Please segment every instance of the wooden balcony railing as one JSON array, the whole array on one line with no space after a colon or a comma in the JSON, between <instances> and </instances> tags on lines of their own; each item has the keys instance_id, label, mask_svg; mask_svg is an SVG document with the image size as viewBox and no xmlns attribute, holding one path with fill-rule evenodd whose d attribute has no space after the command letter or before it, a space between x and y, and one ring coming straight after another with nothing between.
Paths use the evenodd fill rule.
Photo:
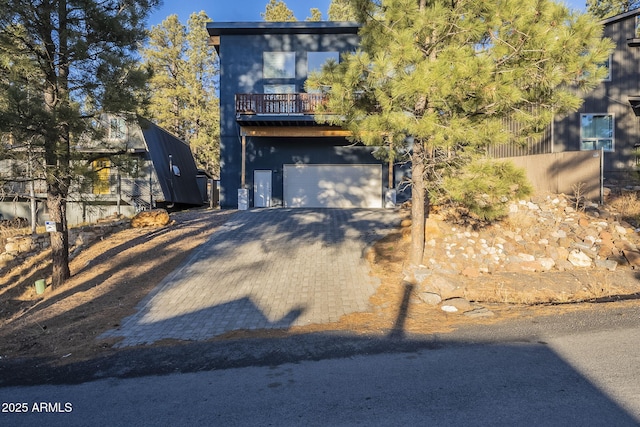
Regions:
<instances>
[{"instance_id":1,"label":"wooden balcony railing","mask_svg":"<svg viewBox=\"0 0 640 427\"><path fill-rule=\"evenodd\" d=\"M236 115L243 115L259 114L272 115L311 115L315 113L317 107L325 101L326 97L322 94L300 93L294 93L292 94L236 94Z\"/></svg>"}]
</instances>

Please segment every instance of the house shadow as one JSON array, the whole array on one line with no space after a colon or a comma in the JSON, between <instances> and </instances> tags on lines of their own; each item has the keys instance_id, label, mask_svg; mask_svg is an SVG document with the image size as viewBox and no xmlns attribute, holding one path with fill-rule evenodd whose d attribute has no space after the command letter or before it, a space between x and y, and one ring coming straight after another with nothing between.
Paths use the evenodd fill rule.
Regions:
<instances>
[{"instance_id":1,"label":"house shadow","mask_svg":"<svg viewBox=\"0 0 640 427\"><path fill-rule=\"evenodd\" d=\"M210 242L215 246L219 246L221 250L227 250L233 247L226 238L225 233L232 232L234 236L233 241L243 241L251 239L265 243L275 242L302 241L318 241L327 246L347 242L359 242L367 247L391 232L399 228L400 216L398 210L355 208L350 209L334 208L255 208L250 210L238 212L221 230L212 235ZM250 217L260 215L260 222L256 223ZM271 249L265 246L266 251Z\"/></svg>"},{"instance_id":2,"label":"house shadow","mask_svg":"<svg viewBox=\"0 0 640 427\"><path fill-rule=\"evenodd\" d=\"M248 296L229 302L178 315L163 313L155 313L151 310L143 310L124 320L121 327L103 333L98 339L115 338L123 338L113 346L119 348L150 344L164 340L203 341L232 332L276 329L281 330L288 330L291 326L305 311L305 307L296 307L291 309L282 317L272 321L263 312Z\"/></svg>"}]
</instances>

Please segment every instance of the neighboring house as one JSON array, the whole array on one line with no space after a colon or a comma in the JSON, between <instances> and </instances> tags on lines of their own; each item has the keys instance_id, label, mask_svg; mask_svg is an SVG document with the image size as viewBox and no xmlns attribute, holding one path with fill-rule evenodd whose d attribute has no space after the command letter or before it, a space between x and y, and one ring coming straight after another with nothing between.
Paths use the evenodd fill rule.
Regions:
<instances>
[{"instance_id":1,"label":"neighboring house","mask_svg":"<svg viewBox=\"0 0 640 427\"><path fill-rule=\"evenodd\" d=\"M226 23L212 22L207 25L210 38L220 57L221 153L220 204L224 207L268 207L272 206L295 207L383 207L386 187L394 188L399 177L390 174L388 165L372 156L375 148L350 143L346 138L347 132L339 128L315 123L314 107L324 99L320 93L306 93L304 86L309 73L320 68L328 59L339 61L341 53L355 51L359 42L357 24L340 22L246 22Z\"/></svg>"},{"instance_id":2,"label":"neighboring house","mask_svg":"<svg viewBox=\"0 0 640 427\"><path fill-rule=\"evenodd\" d=\"M527 171L527 175L537 191L572 194L579 189L579 193L594 201L604 201L603 187L618 188L630 185L637 185L639 181L640 159L640 8L603 20L604 36L615 42L615 49L606 62L601 65L609 70L607 75L592 92L581 94L585 102L577 112L556 117L540 138L531 140L523 146L511 144L488 148L488 154L493 157L508 158Z\"/></svg>"},{"instance_id":3,"label":"neighboring house","mask_svg":"<svg viewBox=\"0 0 640 427\"><path fill-rule=\"evenodd\" d=\"M99 123L104 127L105 139L99 141L87 140L74 147L74 151L91 164L95 174L91 180L84 180L83 185L74 185L69 195L67 206L67 220L70 225L88 222L117 213L132 215L139 211L156 207L199 206L207 202L211 180L202 172L197 170L190 148L186 143L144 118L134 117L127 119L120 116L104 116ZM28 182L6 184L0 200L0 214L6 218L21 217L30 218ZM38 201L39 224L48 218L46 212L46 184L41 180L35 183L35 194ZM15 161L4 160L0 162L0 173L10 174L10 169L20 165Z\"/></svg>"},{"instance_id":4,"label":"neighboring house","mask_svg":"<svg viewBox=\"0 0 640 427\"><path fill-rule=\"evenodd\" d=\"M640 163L640 45L639 23L640 10L635 10L603 20L605 37L610 38L617 46L605 65L608 69L608 75L595 90L584 96L584 103L578 112L562 117L556 118L553 129L553 150L557 152L564 151L573 151L604 150L603 172L606 185L623 185L638 179L633 172L638 170Z\"/></svg>"}]
</instances>

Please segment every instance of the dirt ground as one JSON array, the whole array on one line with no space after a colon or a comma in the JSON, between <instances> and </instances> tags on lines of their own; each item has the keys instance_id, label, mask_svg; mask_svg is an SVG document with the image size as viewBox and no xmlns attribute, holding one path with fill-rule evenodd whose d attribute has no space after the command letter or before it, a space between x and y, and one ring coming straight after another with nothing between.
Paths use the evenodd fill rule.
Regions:
<instances>
[{"instance_id":1,"label":"dirt ground","mask_svg":"<svg viewBox=\"0 0 640 427\"><path fill-rule=\"evenodd\" d=\"M45 357L66 363L87 360L118 350L111 348L115 341L96 339L105 331L115 328L122 319L134 313L137 303L170 272L179 266L191 252L232 216L235 212L203 209L173 213L171 225L159 228L131 228L111 235L87 248L71 261L72 278L63 286L55 291L48 288L43 295L36 295L34 281L48 272L48 254L43 253L30 264L15 269L0 278L0 359L11 360ZM573 299L603 301L619 293L606 283L625 284L637 287L637 279L633 271L609 273L606 277L589 272L551 275L547 273L544 278L524 274L474 279L478 293L467 298L480 301L495 314L491 317L471 318L458 314L452 314L419 302L412 287L402 282L402 271L409 243L399 230L376 243L368 257L372 264L372 274L380 278L381 284L371 300L372 308L369 312L345 316L336 323L292 328L286 331L237 331L215 339L280 336L321 331L348 331L353 334L388 334L391 330L409 334L426 334L449 331L465 323L499 322L514 317L535 316L563 311L588 309L591 303L530 305L540 299L525 297L526 293L504 295L504 288L515 289L524 284L549 282L542 288L551 293L557 283L566 287L568 283L580 291L557 302L570 303ZM627 293L612 299L635 299L639 294Z\"/></svg>"}]
</instances>

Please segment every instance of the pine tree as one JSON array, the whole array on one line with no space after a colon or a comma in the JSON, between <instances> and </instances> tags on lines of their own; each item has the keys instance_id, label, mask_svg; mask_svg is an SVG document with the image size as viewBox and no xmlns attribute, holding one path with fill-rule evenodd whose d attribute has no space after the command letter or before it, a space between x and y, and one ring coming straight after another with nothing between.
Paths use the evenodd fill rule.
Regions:
<instances>
[{"instance_id":1,"label":"pine tree","mask_svg":"<svg viewBox=\"0 0 640 427\"><path fill-rule=\"evenodd\" d=\"M356 15L349 0L332 0L328 12L328 16L330 21L356 21Z\"/></svg>"},{"instance_id":2,"label":"pine tree","mask_svg":"<svg viewBox=\"0 0 640 427\"><path fill-rule=\"evenodd\" d=\"M613 16L633 10L634 10L640 7L640 0L587 0L587 8L588 12L599 18L605 18Z\"/></svg>"},{"instance_id":3,"label":"pine tree","mask_svg":"<svg viewBox=\"0 0 640 427\"><path fill-rule=\"evenodd\" d=\"M31 95L35 89L35 83L44 80L34 60L26 55L13 56L6 50L0 48L0 158L2 165L0 172L0 198L16 197L17 194L25 194L25 183L29 188L30 206L31 210L30 221L32 233L36 231L36 206L34 182L44 178L44 162L41 154L43 145L39 130L42 124L46 123L44 119L46 115L40 101L34 99Z\"/></svg>"},{"instance_id":4,"label":"pine tree","mask_svg":"<svg viewBox=\"0 0 640 427\"><path fill-rule=\"evenodd\" d=\"M144 85L145 75L137 67L134 52L145 37L144 20L152 7L158 4L158 0L105 0L98 2L75 0L28 1L24 0L0 0L0 35L2 99L9 100L0 105L0 125L5 132L34 136L43 147L49 218L58 224L58 231L51 233L53 288L61 285L70 275L68 260L69 243L66 216L66 202L74 172L72 164L73 147L81 140L89 124L86 118L95 117L102 111L132 111L139 100L137 89Z\"/></svg>"},{"instance_id":5,"label":"pine tree","mask_svg":"<svg viewBox=\"0 0 640 427\"><path fill-rule=\"evenodd\" d=\"M187 36L188 48L186 83L190 90L187 108L183 112L183 117L188 128L185 140L191 147L198 166L215 176L219 176L219 136L220 132L219 115L219 101L217 97L217 77L219 73L219 66L218 57L214 47L208 44L209 37L206 28L206 23L211 20L202 10L199 14L192 14L187 23L188 32Z\"/></svg>"},{"instance_id":6,"label":"pine tree","mask_svg":"<svg viewBox=\"0 0 640 427\"><path fill-rule=\"evenodd\" d=\"M412 230L411 263L420 264L424 253L425 207L430 198L441 197L445 178L453 176L489 145L509 142L543 129L552 119L553 112L561 113L576 110L582 102L575 90L593 88L604 73L597 65L606 59L612 47L611 42L602 38L602 28L591 16L572 13L564 6L550 0L527 2L519 0L380 0L352 0L351 4L362 24L360 50L344 57L340 63L327 65L321 74L312 76L307 83L310 89L329 89L326 110L334 114L318 115L319 120L341 125L352 131L356 141L378 147L377 153L393 160L409 152L412 169ZM504 119L521 123L521 133L513 136L504 127Z\"/></svg>"},{"instance_id":7,"label":"pine tree","mask_svg":"<svg viewBox=\"0 0 640 427\"><path fill-rule=\"evenodd\" d=\"M210 21L205 12L201 11L190 15L186 27L179 22L177 15L171 15L160 24L152 28L148 45L142 51L145 65L152 70L152 77L149 82L151 95L148 110L151 118L159 125L191 145L197 165L215 175L219 175L219 104L216 94L216 78L219 69L215 49L207 45L206 22Z\"/></svg>"},{"instance_id":8,"label":"pine tree","mask_svg":"<svg viewBox=\"0 0 640 427\"><path fill-rule=\"evenodd\" d=\"M322 21L322 15L321 11L317 8L310 8L311 16L306 18L305 21L312 22L317 22Z\"/></svg>"},{"instance_id":9,"label":"pine tree","mask_svg":"<svg viewBox=\"0 0 640 427\"><path fill-rule=\"evenodd\" d=\"M153 27L149 33L148 45L141 50L146 65L152 72L152 76L149 82L151 95L148 110L151 118L159 125L180 138L184 138L183 125L180 112L184 109L189 94L189 90L184 83L184 76L187 67L185 58L187 46L187 28L180 23L177 15L170 15L160 24Z\"/></svg>"},{"instance_id":10,"label":"pine tree","mask_svg":"<svg viewBox=\"0 0 640 427\"><path fill-rule=\"evenodd\" d=\"M265 12L261 13L262 20L269 22L293 22L297 21L297 20L292 10L289 9L284 1L280 0L270 0L268 4L266 5Z\"/></svg>"}]
</instances>

